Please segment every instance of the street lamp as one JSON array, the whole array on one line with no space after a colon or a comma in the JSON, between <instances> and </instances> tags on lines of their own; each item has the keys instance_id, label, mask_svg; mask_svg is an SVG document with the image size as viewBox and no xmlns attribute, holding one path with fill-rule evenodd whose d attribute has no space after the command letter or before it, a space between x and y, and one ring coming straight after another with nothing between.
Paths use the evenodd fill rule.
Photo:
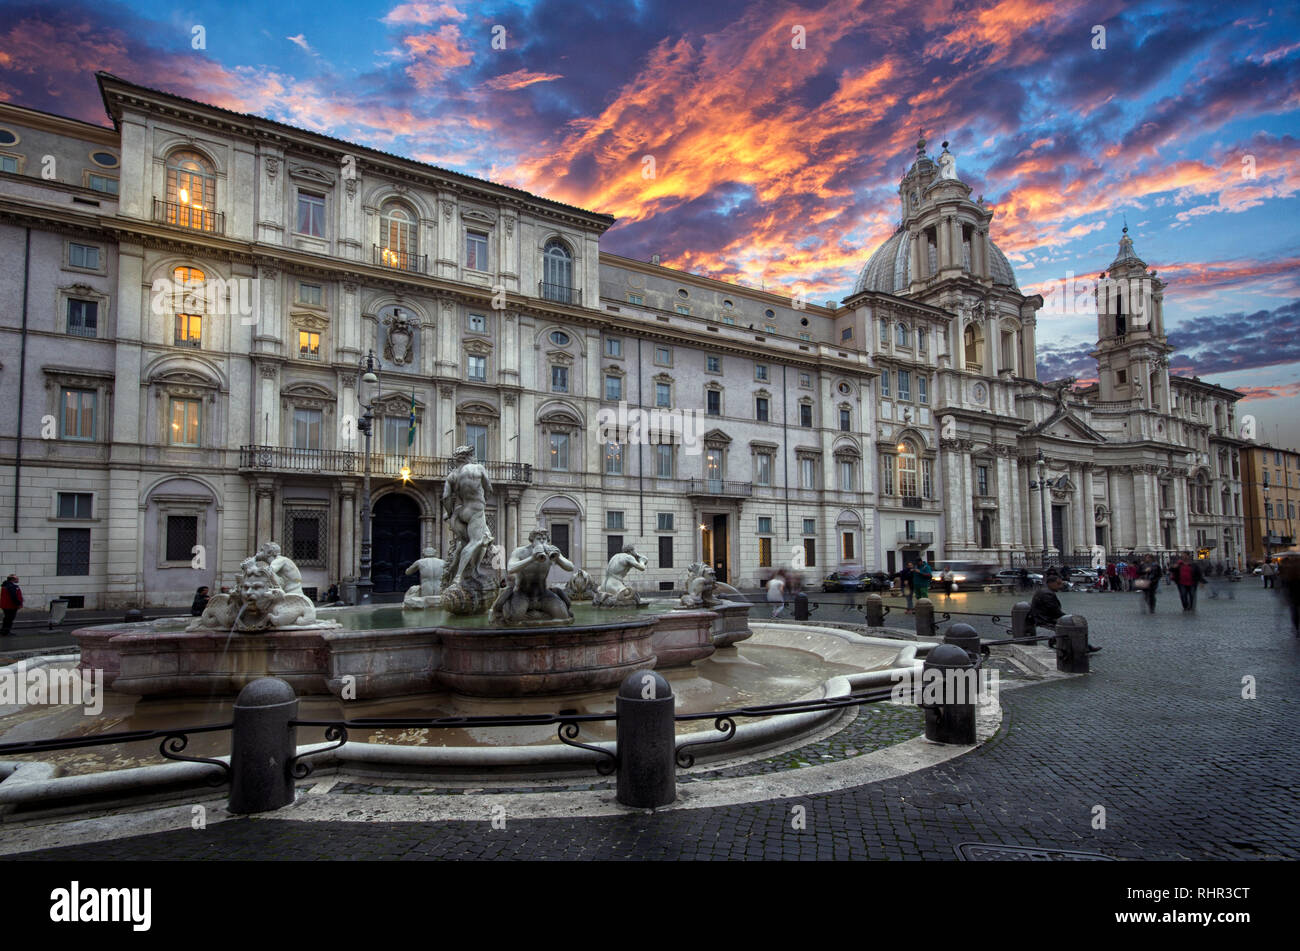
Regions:
<instances>
[{"instance_id":1,"label":"street lamp","mask_svg":"<svg viewBox=\"0 0 1300 951\"><path fill-rule=\"evenodd\" d=\"M1041 447L1037 452L1037 468L1038 480L1029 482L1030 488L1039 490L1040 496L1040 513L1042 536L1041 565L1046 568L1048 560L1048 548L1046 501L1046 489L1052 487L1056 480L1049 480L1045 478L1045 457Z\"/></svg>"},{"instance_id":2,"label":"street lamp","mask_svg":"<svg viewBox=\"0 0 1300 951\"><path fill-rule=\"evenodd\" d=\"M379 379L376 370L380 366L371 349L367 354L362 364L364 371L358 387L358 401L364 412L357 426L364 436L363 487L362 498L362 532L359 577L357 583L357 603L370 604L372 591L371 568L372 540L371 531L371 440L373 425L372 403L379 389Z\"/></svg>"},{"instance_id":3,"label":"street lamp","mask_svg":"<svg viewBox=\"0 0 1300 951\"><path fill-rule=\"evenodd\" d=\"M1269 487L1266 482L1263 487L1264 511L1265 515L1266 527L1264 542L1265 544L1266 562L1271 561L1271 531L1270 524L1271 508L1269 498Z\"/></svg>"}]
</instances>

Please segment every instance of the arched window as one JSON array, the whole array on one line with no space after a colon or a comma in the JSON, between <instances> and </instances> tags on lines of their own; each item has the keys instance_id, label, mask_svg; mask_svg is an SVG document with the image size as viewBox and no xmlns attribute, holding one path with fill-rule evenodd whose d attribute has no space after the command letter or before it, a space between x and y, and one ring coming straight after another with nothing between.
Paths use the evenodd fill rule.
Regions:
<instances>
[{"instance_id":1,"label":"arched window","mask_svg":"<svg viewBox=\"0 0 1300 951\"><path fill-rule=\"evenodd\" d=\"M906 497L919 497L918 486L918 458L915 444L908 440L903 440L898 446L897 466L899 494Z\"/></svg>"},{"instance_id":2,"label":"arched window","mask_svg":"<svg viewBox=\"0 0 1300 951\"><path fill-rule=\"evenodd\" d=\"M196 152L184 150L171 153L166 164L166 188L165 223L206 231L215 231L216 187L215 171L209 161Z\"/></svg>"},{"instance_id":3,"label":"arched window","mask_svg":"<svg viewBox=\"0 0 1300 951\"><path fill-rule=\"evenodd\" d=\"M976 324L968 324L963 334L965 361L968 369L978 373L982 368L983 362L982 358L983 342L983 336L977 331Z\"/></svg>"},{"instance_id":4,"label":"arched window","mask_svg":"<svg viewBox=\"0 0 1300 951\"><path fill-rule=\"evenodd\" d=\"M546 299L566 303L577 303L573 286L573 262L571 253L565 244L557 239L551 239L545 246L543 256L543 280L541 288L541 296Z\"/></svg>"},{"instance_id":5,"label":"arched window","mask_svg":"<svg viewBox=\"0 0 1300 951\"><path fill-rule=\"evenodd\" d=\"M896 326L896 345L906 347L910 346L910 333L907 325L899 322Z\"/></svg>"},{"instance_id":6,"label":"arched window","mask_svg":"<svg viewBox=\"0 0 1300 951\"><path fill-rule=\"evenodd\" d=\"M415 216L403 205L394 201L385 204L381 210L380 263L405 270L421 270L418 265L418 239Z\"/></svg>"}]
</instances>

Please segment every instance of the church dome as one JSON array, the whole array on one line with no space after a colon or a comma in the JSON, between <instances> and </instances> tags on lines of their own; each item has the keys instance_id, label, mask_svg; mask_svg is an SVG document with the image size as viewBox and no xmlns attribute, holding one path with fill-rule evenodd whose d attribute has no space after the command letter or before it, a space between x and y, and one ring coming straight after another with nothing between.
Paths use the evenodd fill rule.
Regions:
<instances>
[{"instance_id":1,"label":"church dome","mask_svg":"<svg viewBox=\"0 0 1300 951\"><path fill-rule=\"evenodd\" d=\"M900 228L873 253L862 270L855 286L855 293L870 291L898 294L906 292L911 280L907 230ZM989 262L990 275L994 284L1019 290L1011 267L1006 257L995 244L989 242L990 251Z\"/></svg>"}]
</instances>

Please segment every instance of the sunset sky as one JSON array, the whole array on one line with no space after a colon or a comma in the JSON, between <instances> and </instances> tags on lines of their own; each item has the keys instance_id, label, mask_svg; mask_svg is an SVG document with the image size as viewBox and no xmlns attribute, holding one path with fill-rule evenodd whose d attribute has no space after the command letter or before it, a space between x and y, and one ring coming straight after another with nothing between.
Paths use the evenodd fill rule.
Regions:
<instances>
[{"instance_id":1,"label":"sunset sky","mask_svg":"<svg viewBox=\"0 0 1300 951\"><path fill-rule=\"evenodd\" d=\"M946 137L961 177L996 210L992 233L1028 294L1073 274L1095 277L1114 257L1125 215L1139 255L1169 283L1165 308L1176 370L1249 392L1237 413L1257 416L1261 438L1300 447L1300 210L1296 147L1300 126L1300 14L1295 7L1262 3L1000 2L826 2L547 0L387 3L9 3L0 1L0 99L107 125L93 73L102 68L129 80L520 187L619 218L602 248L714 276L827 299L847 297L866 258L898 225L897 185L924 127L935 154ZM1039 378L1094 377L1095 318L1046 314L1039 321Z\"/></svg>"}]
</instances>

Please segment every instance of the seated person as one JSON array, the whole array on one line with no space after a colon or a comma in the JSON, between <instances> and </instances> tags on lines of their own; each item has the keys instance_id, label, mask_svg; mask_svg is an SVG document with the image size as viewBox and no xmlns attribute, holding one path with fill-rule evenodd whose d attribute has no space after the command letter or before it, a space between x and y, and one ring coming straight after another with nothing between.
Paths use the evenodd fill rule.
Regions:
<instances>
[{"instance_id":1,"label":"seated person","mask_svg":"<svg viewBox=\"0 0 1300 951\"><path fill-rule=\"evenodd\" d=\"M1029 628L1046 627L1055 631L1057 621L1065 615L1056 593L1062 588L1064 581L1056 569L1049 569L1045 576L1044 587L1038 590L1031 601L1029 614L1025 622ZM1100 651L1101 647L1096 647L1089 644L1087 649L1090 653ZM1055 639L1048 639L1048 647L1055 648Z\"/></svg>"}]
</instances>

